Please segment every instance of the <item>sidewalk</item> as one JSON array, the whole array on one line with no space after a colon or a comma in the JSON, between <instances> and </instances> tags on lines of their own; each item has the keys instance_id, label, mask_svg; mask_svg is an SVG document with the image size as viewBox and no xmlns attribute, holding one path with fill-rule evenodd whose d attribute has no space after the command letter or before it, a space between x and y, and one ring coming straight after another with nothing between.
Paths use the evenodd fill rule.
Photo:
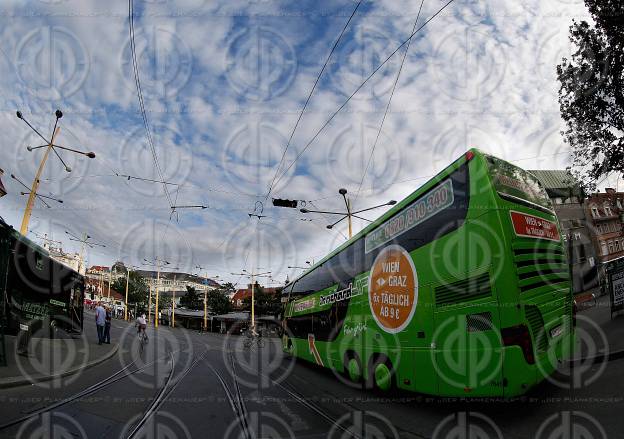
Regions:
<instances>
[{"instance_id":1,"label":"sidewalk","mask_svg":"<svg viewBox=\"0 0 624 439\"><path fill-rule=\"evenodd\" d=\"M87 368L98 364L114 356L118 350L118 343L98 345L95 324L86 324L82 334L70 335L59 330L59 338L53 339L33 337L30 341L28 357L16 354L16 336L5 336L7 359L7 367L0 367L0 388L5 388L38 383L44 383L52 387L59 384L63 377L67 377Z\"/></svg>"},{"instance_id":2,"label":"sidewalk","mask_svg":"<svg viewBox=\"0 0 624 439\"><path fill-rule=\"evenodd\" d=\"M600 356L608 354L610 359L612 359L624 357L624 313L620 312L611 319L610 306L610 300L607 294L596 299L595 305L583 310L580 310L577 314L577 350L575 358L582 358L590 356Z\"/></svg>"}]
</instances>

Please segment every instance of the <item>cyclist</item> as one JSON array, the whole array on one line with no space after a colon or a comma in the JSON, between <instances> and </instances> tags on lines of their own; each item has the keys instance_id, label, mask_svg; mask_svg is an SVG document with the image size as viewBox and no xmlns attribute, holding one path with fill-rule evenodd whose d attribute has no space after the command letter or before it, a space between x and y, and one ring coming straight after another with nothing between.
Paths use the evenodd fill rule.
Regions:
<instances>
[{"instance_id":1,"label":"cyclist","mask_svg":"<svg viewBox=\"0 0 624 439\"><path fill-rule=\"evenodd\" d=\"M145 314L142 314L141 316L137 318L137 321L135 326L139 329L137 329L137 334L143 333L143 336L147 342L147 337L146 330L147 322L145 316Z\"/></svg>"}]
</instances>

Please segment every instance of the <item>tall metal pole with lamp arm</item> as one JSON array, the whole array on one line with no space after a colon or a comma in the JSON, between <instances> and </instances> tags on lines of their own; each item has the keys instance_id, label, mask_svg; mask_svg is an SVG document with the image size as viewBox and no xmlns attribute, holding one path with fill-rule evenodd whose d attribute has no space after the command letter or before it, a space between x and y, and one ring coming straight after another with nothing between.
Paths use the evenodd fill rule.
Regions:
<instances>
[{"instance_id":1,"label":"tall metal pole with lamp arm","mask_svg":"<svg viewBox=\"0 0 624 439\"><path fill-rule=\"evenodd\" d=\"M54 143L60 131L60 127L58 127L58 121L63 117L63 113L58 108L55 112L55 121L51 136L48 140L28 122L20 111L16 112L16 117L24 122L46 143L35 147L27 146L28 151L41 148L46 148L45 152L41 160L31 188L20 230L22 235L27 235L29 223L40 182L41 176L49 155L50 151L54 152L64 166L67 172L71 172L71 168L67 165L57 150L58 149L65 150L86 156L90 158L95 158L95 153L91 152L85 152L61 146Z\"/></svg>"},{"instance_id":2,"label":"tall metal pole with lamp arm","mask_svg":"<svg viewBox=\"0 0 624 439\"><path fill-rule=\"evenodd\" d=\"M336 215L340 215L342 217L332 224L325 226L329 229L331 229L346 218L348 221L348 226L349 238L352 238L352 217L354 217L365 221L372 222L369 220L357 215L357 214L375 209L386 206L391 206L396 204L396 200L391 200L386 203L368 208L362 209L354 212L351 208L351 201L346 196L347 190L343 188L339 189L339 194L343 197L346 207L346 212L320 211L318 210L300 209L300 213L316 213Z\"/></svg>"}]
</instances>

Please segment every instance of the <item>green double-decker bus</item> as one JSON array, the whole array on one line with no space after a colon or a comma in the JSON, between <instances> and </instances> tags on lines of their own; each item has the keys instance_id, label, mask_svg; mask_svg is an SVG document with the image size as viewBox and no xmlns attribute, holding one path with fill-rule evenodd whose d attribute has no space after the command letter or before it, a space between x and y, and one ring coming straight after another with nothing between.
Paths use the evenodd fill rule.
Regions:
<instances>
[{"instance_id":1,"label":"green double-decker bus","mask_svg":"<svg viewBox=\"0 0 624 439\"><path fill-rule=\"evenodd\" d=\"M472 148L409 196L286 286L285 295L283 350L289 354L331 369L341 378L386 390L393 386L421 393L450 396L516 396L526 392L553 372L559 361L569 356L574 342L574 322L571 285L566 255L555 214L544 189L533 175L509 163Z\"/></svg>"}]
</instances>

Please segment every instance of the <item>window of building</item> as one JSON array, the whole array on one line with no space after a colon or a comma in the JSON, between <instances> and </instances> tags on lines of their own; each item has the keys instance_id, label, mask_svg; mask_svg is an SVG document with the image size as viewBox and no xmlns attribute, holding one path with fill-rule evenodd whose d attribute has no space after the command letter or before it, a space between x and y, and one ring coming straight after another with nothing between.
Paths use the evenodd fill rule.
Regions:
<instances>
[{"instance_id":1,"label":"window of building","mask_svg":"<svg viewBox=\"0 0 624 439\"><path fill-rule=\"evenodd\" d=\"M600 246L601 244L601 250L603 255L607 255L608 254L607 245L605 241L601 241Z\"/></svg>"},{"instance_id":2,"label":"window of building","mask_svg":"<svg viewBox=\"0 0 624 439\"><path fill-rule=\"evenodd\" d=\"M605 211L605 215L607 216L611 216L612 214L611 207L609 203L605 202L603 206Z\"/></svg>"},{"instance_id":3,"label":"window of building","mask_svg":"<svg viewBox=\"0 0 624 439\"><path fill-rule=\"evenodd\" d=\"M600 217L598 210L598 208L594 205L590 206L590 207L592 215L593 218L597 218Z\"/></svg>"},{"instance_id":4,"label":"window of building","mask_svg":"<svg viewBox=\"0 0 624 439\"><path fill-rule=\"evenodd\" d=\"M618 208L618 209L622 209L622 207L621 200L619 199L616 200L616 204Z\"/></svg>"},{"instance_id":5,"label":"window of building","mask_svg":"<svg viewBox=\"0 0 624 439\"><path fill-rule=\"evenodd\" d=\"M579 232L575 232L574 235L574 239L576 240L580 240L581 238L581 234Z\"/></svg>"},{"instance_id":6,"label":"window of building","mask_svg":"<svg viewBox=\"0 0 624 439\"><path fill-rule=\"evenodd\" d=\"M614 243L614 248L616 252L619 252L620 250L620 242L616 240Z\"/></svg>"},{"instance_id":7,"label":"window of building","mask_svg":"<svg viewBox=\"0 0 624 439\"><path fill-rule=\"evenodd\" d=\"M608 252L609 254L614 252L614 245L612 240L611 240L609 241L608 242Z\"/></svg>"}]
</instances>

